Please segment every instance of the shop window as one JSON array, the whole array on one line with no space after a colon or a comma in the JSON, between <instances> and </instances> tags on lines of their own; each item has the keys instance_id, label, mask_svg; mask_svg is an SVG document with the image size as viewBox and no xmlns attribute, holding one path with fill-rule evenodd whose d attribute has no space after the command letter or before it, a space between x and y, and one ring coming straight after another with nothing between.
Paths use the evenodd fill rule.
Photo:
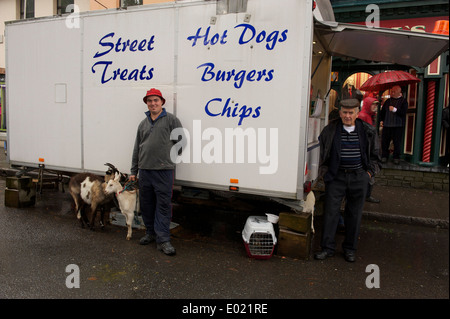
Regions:
<instances>
[{"instance_id":1,"label":"shop window","mask_svg":"<svg viewBox=\"0 0 450 319\"><path fill-rule=\"evenodd\" d=\"M20 19L33 18L35 17L35 0L20 0Z\"/></svg>"},{"instance_id":2,"label":"shop window","mask_svg":"<svg viewBox=\"0 0 450 319\"><path fill-rule=\"evenodd\" d=\"M143 0L122 0L120 1L121 7L126 7L138 5L142 5L143 4Z\"/></svg>"},{"instance_id":3,"label":"shop window","mask_svg":"<svg viewBox=\"0 0 450 319\"><path fill-rule=\"evenodd\" d=\"M74 12L74 0L57 0L57 14L59 15L67 13L71 13Z\"/></svg>"},{"instance_id":4,"label":"shop window","mask_svg":"<svg viewBox=\"0 0 450 319\"><path fill-rule=\"evenodd\" d=\"M359 88L372 76L368 73L361 72L355 73L351 75L347 78L343 84L341 94L341 99L355 98L362 100L366 96L372 94L369 92L360 91Z\"/></svg>"}]
</instances>

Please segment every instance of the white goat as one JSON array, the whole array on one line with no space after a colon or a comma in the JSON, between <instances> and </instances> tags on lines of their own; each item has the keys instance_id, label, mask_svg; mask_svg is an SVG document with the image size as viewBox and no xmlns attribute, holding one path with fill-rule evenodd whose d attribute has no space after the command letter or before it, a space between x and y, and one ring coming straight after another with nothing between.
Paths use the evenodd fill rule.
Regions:
<instances>
[{"instance_id":1,"label":"white goat","mask_svg":"<svg viewBox=\"0 0 450 319\"><path fill-rule=\"evenodd\" d=\"M310 191L307 196L305 201L305 205L303 208L303 212L306 213L311 213L312 218L311 223L311 230L313 234L315 233L314 224L314 215L315 199L314 192L312 191Z\"/></svg>"},{"instance_id":2,"label":"white goat","mask_svg":"<svg viewBox=\"0 0 450 319\"><path fill-rule=\"evenodd\" d=\"M120 174L115 173L115 178L109 180L106 186L105 191L106 194L115 194L122 214L126 217L126 223L128 227L128 231L126 239L130 240L132 236L132 225L134 217L134 212L139 210L138 190L128 191L130 190L124 190L124 187L119 183L120 178Z\"/></svg>"}]
</instances>

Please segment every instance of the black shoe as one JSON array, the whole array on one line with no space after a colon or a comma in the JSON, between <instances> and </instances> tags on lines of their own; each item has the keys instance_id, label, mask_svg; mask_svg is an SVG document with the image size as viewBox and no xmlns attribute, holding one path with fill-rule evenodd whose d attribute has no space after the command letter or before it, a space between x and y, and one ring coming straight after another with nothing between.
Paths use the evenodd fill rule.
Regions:
<instances>
[{"instance_id":1,"label":"black shoe","mask_svg":"<svg viewBox=\"0 0 450 319\"><path fill-rule=\"evenodd\" d=\"M154 241L155 241L155 237L153 235L149 234L145 234L145 236L143 236L140 240L140 245L147 245Z\"/></svg>"},{"instance_id":2,"label":"black shoe","mask_svg":"<svg viewBox=\"0 0 450 319\"><path fill-rule=\"evenodd\" d=\"M355 262L356 258L355 253L353 252L345 252L344 255L344 259L348 262Z\"/></svg>"},{"instance_id":3,"label":"black shoe","mask_svg":"<svg viewBox=\"0 0 450 319\"><path fill-rule=\"evenodd\" d=\"M371 196L367 198L366 197L366 201L372 203L380 203L380 200L375 198Z\"/></svg>"},{"instance_id":4,"label":"black shoe","mask_svg":"<svg viewBox=\"0 0 450 319\"><path fill-rule=\"evenodd\" d=\"M161 251L165 254L171 256L176 254L176 250L175 249L171 244L169 241L163 243L157 244L157 249Z\"/></svg>"},{"instance_id":5,"label":"black shoe","mask_svg":"<svg viewBox=\"0 0 450 319\"><path fill-rule=\"evenodd\" d=\"M334 252L327 251L325 250L321 250L323 251L314 254L314 258L317 260L323 260L329 257L333 257L334 256Z\"/></svg>"}]
</instances>

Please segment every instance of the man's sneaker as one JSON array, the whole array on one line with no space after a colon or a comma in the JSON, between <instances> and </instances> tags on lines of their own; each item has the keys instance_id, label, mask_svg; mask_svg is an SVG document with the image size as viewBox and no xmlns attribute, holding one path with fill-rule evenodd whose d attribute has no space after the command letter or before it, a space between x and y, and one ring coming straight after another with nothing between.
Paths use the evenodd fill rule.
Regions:
<instances>
[{"instance_id":1,"label":"man's sneaker","mask_svg":"<svg viewBox=\"0 0 450 319\"><path fill-rule=\"evenodd\" d=\"M157 244L157 249L161 251L167 255L171 256L176 254L176 250L175 249L168 240L167 242Z\"/></svg>"},{"instance_id":2,"label":"man's sneaker","mask_svg":"<svg viewBox=\"0 0 450 319\"><path fill-rule=\"evenodd\" d=\"M143 236L140 240L140 245L147 245L152 242L155 241L155 237L153 235L149 234L145 234L145 236Z\"/></svg>"}]
</instances>

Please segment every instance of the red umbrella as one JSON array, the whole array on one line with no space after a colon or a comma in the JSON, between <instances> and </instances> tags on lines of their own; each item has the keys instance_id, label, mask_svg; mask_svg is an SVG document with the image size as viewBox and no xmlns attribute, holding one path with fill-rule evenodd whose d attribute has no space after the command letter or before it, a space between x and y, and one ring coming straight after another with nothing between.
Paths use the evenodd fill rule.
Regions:
<instances>
[{"instance_id":1,"label":"red umbrella","mask_svg":"<svg viewBox=\"0 0 450 319\"><path fill-rule=\"evenodd\" d=\"M363 91L380 91L382 92L396 85L403 86L420 82L420 79L406 72L397 70L398 71L393 71L383 72L375 75L368 79L359 89Z\"/></svg>"}]
</instances>

